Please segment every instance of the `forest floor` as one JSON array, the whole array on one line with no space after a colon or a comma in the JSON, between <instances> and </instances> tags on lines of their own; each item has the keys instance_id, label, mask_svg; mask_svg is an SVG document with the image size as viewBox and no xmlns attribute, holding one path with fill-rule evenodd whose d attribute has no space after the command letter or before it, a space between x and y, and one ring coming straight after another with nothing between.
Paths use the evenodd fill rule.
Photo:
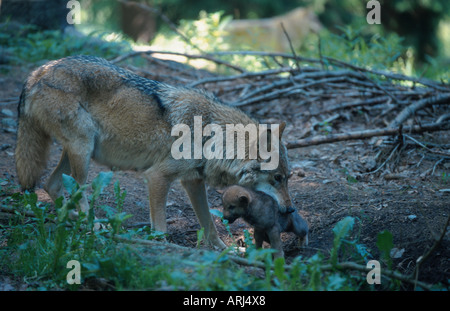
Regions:
<instances>
[{"instance_id":1,"label":"forest floor","mask_svg":"<svg viewBox=\"0 0 450 311\"><path fill-rule=\"evenodd\" d=\"M427 153L416 145L405 144L377 173L368 173L382 164L374 158L379 151L389 154L393 148L379 146L381 137L364 140L346 141L292 149L288 153L292 169L289 187L292 198L298 211L309 224L310 229L308 246L299 249L292 234L283 233L282 238L287 262L300 255L307 258L320 251L327 255L333 244L333 226L348 215L357 218L353 234L367 249L374 259L380 258L376 244L378 233L388 229L393 235L394 248L398 251L393 256L394 269L405 274L413 273L418 258L430 249L443 229L450 211L450 162L448 158L443 158ZM342 132L365 129L368 122L368 113L348 112L346 116L318 126L313 126L318 120L311 116L311 110L318 108L313 105L297 105L285 98L278 100L273 100L257 105L250 105L242 108L265 123L288 122L283 137L284 141L295 141L305 129L311 128L315 131ZM196 247L199 225L189 201L179 182L176 182L170 191L167 204L168 240L173 243L188 247ZM114 179L120 181L121 188L127 191L123 210L134 216L127 221L128 225L149 222L148 194L143 180L137 172L115 172ZM17 101L1 105L2 128L0 132L0 178L17 183L14 161L14 153L16 133ZM432 284L441 283L448 287L450 278L450 234L448 230L440 244L421 266L419 280ZM33 67L13 67L6 73L0 73L0 99L19 97L24 80ZM231 225L232 238L218 217L213 217L221 238L229 245L233 240L244 241L243 229L253 230L240 219ZM39 201L50 201L42 186L59 160L61 147L56 141L52 146L48 165L37 188ZM429 134L415 135L418 140L442 145L450 142L450 131L442 131ZM180 84L168 78L174 73L163 74L168 67L159 67L158 62L146 66L146 71L160 74L160 80ZM208 188L209 207L221 210L220 194L214 189ZM112 186L104 190L103 203L114 205L114 192ZM100 172L109 169L92 162L89 175L89 182ZM221 91L213 86L206 88L220 95Z\"/></svg>"}]
</instances>

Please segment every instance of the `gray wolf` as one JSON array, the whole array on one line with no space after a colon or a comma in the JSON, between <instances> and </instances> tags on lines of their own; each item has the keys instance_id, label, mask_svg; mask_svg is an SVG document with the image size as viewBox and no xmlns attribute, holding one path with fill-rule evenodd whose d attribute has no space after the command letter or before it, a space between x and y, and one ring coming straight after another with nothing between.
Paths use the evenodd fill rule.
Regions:
<instances>
[{"instance_id":1,"label":"gray wolf","mask_svg":"<svg viewBox=\"0 0 450 311\"><path fill-rule=\"evenodd\" d=\"M238 218L242 217L245 221L254 227L255 244L257 248L261 248L263 241L270 243L271 247L277 251L274 255L275 258L284 256L280 234L282 232L292 232L299 237L301 244L308 244L308 226L304 219L296 212L288 213L280 213L276 201L266 194L262 192L256 191L256 192L238 185L234 185L225 189L222 195L223 211L223 218L232 223Z\"/></svg>"},{"instance_id":2,"label":"gray wolf","mask_svg":"<svg viewBox=\"0 0 450 311\"><path fill-rule=\"evenodd\" d=\"M289 42L284 33L280 23L282 23L295 49L300 48L306 36L310 33L317 33L323 28L317 17L311 9L299 7L283 15L275 16L270 18L234 20L227 24L224 30L227 32L231 41L236 44L245 44L254 49L275 52L290 52L290 47Z\"/></svg>"},{"instance_id":3,"label":"gray wolf","mask_svg":"<svg viewBox=\"0 0 450 311\"><path fill-rule=\"evenodd\" d=\"M237 159L174 159L171 153L171 147L176 138L171 135L171 129L178 124L185 124L194 129L194 116L201 116L204 123L215 123L224 128L226 124L257 124L259 123L237 108L223 104L210 93L197 89L173 86L144 78L100 58L91 56L72 56L48 62L31 73L27 79L20 97L17 141L15 156L18 179L23 189L34 188L47 161L48 151L52 138L56 139L63 147L60 160L44 187L53 200L63 195L62 174L71 174L79 184L85 184L91 159L116 170L134 170L141 171L148 185L151 223L154 230L167 232L166 214L165 210L168 191L175 180L180 180L189 197L207 239L214 246L224 249L225 245L219 238L208 208L205 184L218 188L238 184L265 192L278 202L281 213L293 209L288 188L289 165L285 146L281 142L279 149L279 165L273 170L260 170L261 159ZM84 196L78 208L86 212L90 206ZM280 143L285 123L279 126Z\"/></svg>"}]
</instances>

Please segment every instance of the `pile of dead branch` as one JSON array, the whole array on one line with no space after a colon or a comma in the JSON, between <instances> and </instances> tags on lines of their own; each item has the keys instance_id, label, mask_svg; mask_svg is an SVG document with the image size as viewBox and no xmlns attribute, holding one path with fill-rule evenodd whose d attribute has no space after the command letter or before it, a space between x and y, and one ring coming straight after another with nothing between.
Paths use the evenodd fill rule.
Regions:
<instances>
[{"instance_id":1,"label":"pile of dead branch","mask_svg":"<svg viewBox=\"0 0 450 311\"><path fill-rule=\"evenodd\" d=\"M430 146L413 139L408 135L416 133L450 130L450 85L423 78L416 78L390 72L360 67L328 57L321 57L317 59L306 58L291 54L243 51L237 52L219 52L212 54L197 55L149 50L142 52L134 52L119 57L111 61L125 65L124 60L134 57L143 57L151 64L164 68L164 73L148 71L130 66L130 69L149 78L163 80L192 87L204 88L214 92L226 103L246 109L251 107L253 111L281 111L278 106L283 105L281 113L304 119L315 117L323 124L341 118L348 119L352 113L364 113L366 120L364 130L325 135L312 135L315 131L302 131L297 140L287 142L288 149L346 140L363 139L378 136L388 136L397 135L444 157L450 158L447 145L437 146ZM233 70L236 74L226 75L219 75L203 70L195 70L191 67L173 61L161 60L158 56L182 56L189 60L202 59ZM252 72L223 60L231 55L253 55L261 58L261 63L271 59L278 67L256 72ZM299 115L294 115L300 106L306 106Z\"/></svg>"}]
</instances>

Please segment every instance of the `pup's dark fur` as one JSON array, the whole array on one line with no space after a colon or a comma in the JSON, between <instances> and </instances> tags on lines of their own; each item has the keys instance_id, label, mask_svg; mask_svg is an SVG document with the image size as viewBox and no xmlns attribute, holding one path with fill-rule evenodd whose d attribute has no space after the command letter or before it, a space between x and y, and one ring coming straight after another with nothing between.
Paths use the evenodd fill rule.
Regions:
<instances>
[{"instance_id":1,"label":"pup's dark fur","mask_svg":"<svg viewBox=\"0 0 450 311\"><path fill-rule=\"evenodd\" d=\"M274 199L262 192L256 192L240 186L235 185L225 189L222 195L223 211L224 220L225 219L232 223L238 218L242 217L245 221L254 227L255 243L257 248L261 248L263 241L270 243L271 247L277 251L273 257L284 257L280 235L281 232L293 232L299 237L302 244L308 244L308 226L304 219L296 212L285 214L280 213L278 206Z\"/></svg>"}]
</instances>

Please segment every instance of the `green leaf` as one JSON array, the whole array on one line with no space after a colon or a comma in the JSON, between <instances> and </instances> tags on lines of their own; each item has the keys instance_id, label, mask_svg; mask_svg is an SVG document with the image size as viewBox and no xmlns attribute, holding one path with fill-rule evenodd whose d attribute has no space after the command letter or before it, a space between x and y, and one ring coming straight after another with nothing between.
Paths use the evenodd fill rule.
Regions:
<instances>
[{"instance_id":1,"label":"green leaf","mask_svg":"<svg viewBox=\"0 0 450 311\"><path fill-rule=\"evenodd\" d=\"M62 174L63 185L67 192L68 192L71 194L73 194L78 187L78 184L72 176L64 174Z\"/></svg>"},{"instance_id":2,"label":"green leaf","mask_svg":"<svg viewBox=\"0 0 450 311\"><path fill-rule=\"evenodd\" d=\"M393 247L393 237L391 233L389 231L385 230L381 232L380 232L377 237L377 241L376 244L380 251L386 252L390 252L390 251Z\"/></svg>"},{"instance_id":3,"label":"green leaf","mask_svg":"<svg viewBox=\"0 0 450 311\"><path fill-rule=\"evenodd\" d=\"M347 216L347 217L337 223L335 227L332 229L334 234L333 248L331 252L330 260L332 264L336 264L337 262L337 258L340 247L342 243L342 240L350 233L353 228L354 223L355 219L353 217Z\"/></svg>"},{"instance_id":4,"label":"green leaf","mask_svg":"<svg viewBox=\"0 0 450 311\"><path fill-rule=\"evenodd\" d=\"M372 258L372 256L365 245L363 244L356 244L355 246L356 250L366 262L367 260L368 262L369 258Z\"/></svg>"},{"instance_id":5,"label":"green leaf","mask_svg":"<svg viewBox=\"0 0 450 311\"><path fill-rule=\"evenodd\" d=\"M341 239L348 235L348 234L353 228L354 223L355 219L350 216L346 216L343 220L339 221L336 225L332 230L335 236L334 240L339 242Z\"/></svg>"},{"instance_id":6,"label":"green leaf","mask_svg":"<svg viewBox=\"0 0 450 311\"><path fill-rule=\"evenodd\" d=\"M92 181L92 184L93 192L91 196L91 199L96 199L101 193L104 187L108 185L113 177L113 173L114 172L110 171L108 172L100 172L98 176Z\"/></svg>"},{"instance_id":7,"label":"green leaf","mask_svg":"<svg viewBox=\"0 0 450 311\"><path fill-rule=\"evenodd\" d=\"M392 233L386 230L384 230L377 235L377 240L376 244L381 253L382 257L387 263L390 268L392 261L390 257L390 252L394 245L393 244L393 238Z\"/></svg>"},{"instance_id":8,"label":"green leaf","mask_svg":"<svg viewBox=\"0 0 450 311\"><path fill-rule=\"evenodd\" d=\"M285 273L285 260L283 257L279 257L274 260L274 273L277 278L281 283L283 281L288 278L287 277Z\"/></svg>"},{"instance_id":9,"label":"green leaf","mask_svg":"<svg viewBox=\"0 0 450 311\"><path fill-rule=\"evenodd\" d=\"M223 219L223 214L220 210L214 209L210 209L210 211L209 209L210 213L218 217Z\"/></svg>"}]
</instances>

